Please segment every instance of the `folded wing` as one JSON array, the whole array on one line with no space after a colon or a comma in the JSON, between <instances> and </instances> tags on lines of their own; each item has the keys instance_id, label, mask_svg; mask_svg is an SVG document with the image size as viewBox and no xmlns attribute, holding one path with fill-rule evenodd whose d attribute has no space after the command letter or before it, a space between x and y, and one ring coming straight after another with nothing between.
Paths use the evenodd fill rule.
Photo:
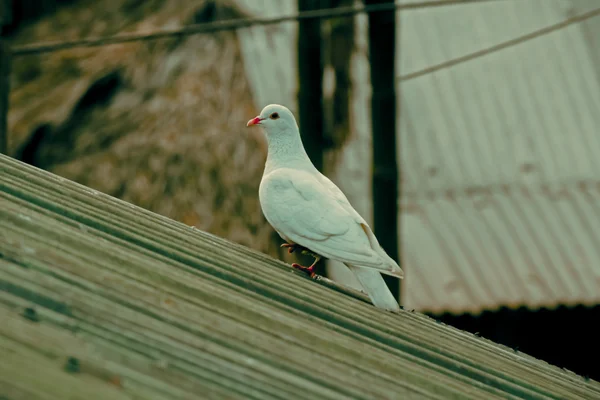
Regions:
<instances>
[{"instance_id":1,"label":"folded wing","mask_svg":"<svg viewBox=\"0 0 600 400\"><path fill-rule=\"evenodd\" d=\"M311 174L283 169L279 169L265 178L261 186L261 201L266 218L276 230L283 233L291 240L325 257L348 263L384 270L389 270L380 255L372 249L367 235L361 225L362 219L355 213L351 213L329 194L327 189Z\"/></svg>"}]
</instances>

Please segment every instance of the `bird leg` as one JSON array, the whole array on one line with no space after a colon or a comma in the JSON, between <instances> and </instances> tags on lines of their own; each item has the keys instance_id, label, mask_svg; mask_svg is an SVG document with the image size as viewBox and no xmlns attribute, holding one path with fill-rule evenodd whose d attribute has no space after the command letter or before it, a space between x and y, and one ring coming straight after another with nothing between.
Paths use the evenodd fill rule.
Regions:
<instances>
[{"instance_id":1,"label":"bird leg","mask_svg":"<svg viewBox=\"0 0 600 400\"><path fill-rule=\"evenodd\" d=\"M294 268L307 273L309 274L311 278L314 278L315 274L314 269L316 265L320 260L322 256L314 255L315 259L312 265L308 267L303 266L293 262L292 267Z\"/></svg>"},{"instance_id":2,"label":"bird leg","mask_svg":"<svg viewBox=\"0 0 600 400\"><path fill-rule=\"evenodd\" d=\"M283 243L280 247L284 248L288 248L288 253L292 253L299 250L303 255L309 255L315 258L315 260L311 266L307 267L301 265L293 262L292 267L299 270L300 270L309 274L311 278L314 278L315 274L314 270L317 263L321 260L321 256L312 252L307 248L303 246L293 243Z\"/></svg>"}]
</instances>

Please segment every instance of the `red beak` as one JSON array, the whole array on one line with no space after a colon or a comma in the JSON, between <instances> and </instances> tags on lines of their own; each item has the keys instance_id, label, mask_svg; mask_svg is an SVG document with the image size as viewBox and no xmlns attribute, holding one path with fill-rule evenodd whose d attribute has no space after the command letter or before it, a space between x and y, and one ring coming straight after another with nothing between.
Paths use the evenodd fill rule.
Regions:
<instances>
[{"instance_id":1,"label":"red beak","mask_svg":"<svg viewBox=\"0 0 600 400\"><path fill-rule=\"evenodd\" d=\"M260 121L264 120L257 116L257 117L254 118L248 121L247 126L248 127L255 125L260 124Z\"/></svg>"}]
</instances>

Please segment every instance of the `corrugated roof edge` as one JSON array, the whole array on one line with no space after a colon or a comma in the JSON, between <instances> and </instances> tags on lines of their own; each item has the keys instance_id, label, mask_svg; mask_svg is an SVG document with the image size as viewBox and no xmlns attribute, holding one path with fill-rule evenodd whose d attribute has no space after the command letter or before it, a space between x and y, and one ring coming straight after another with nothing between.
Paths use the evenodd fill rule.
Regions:
<instances>
[{"instance_id":1,"label":"corrugated roof edge","mask_svg":"<svg viewBox=\"0 0 600 400\"><path fill-rule=\"evenodd\" d=\"M158 399L197 394L199 390L216 398L225 393L231 398L272 398L292 390L293 397L348 398L381 398L404 394L404 398L590 398L600 396L600 384L473 335L439 323L423 315L409 312L389 314L356 299L362 296L326 280L320 281L336 292L297 275L287 265L262 254L176 222L0 154L0 314L6 323L0 326L0 347L10 348L12 356L0 366L0 375L12 391L49 389L56 393L80 382L79 375L112 392ZM31 362L45 373L32 380ZM87 394L92 386L80 385ZM96 390L93 398L105 398Z\"/></svg>"}]
</instances>

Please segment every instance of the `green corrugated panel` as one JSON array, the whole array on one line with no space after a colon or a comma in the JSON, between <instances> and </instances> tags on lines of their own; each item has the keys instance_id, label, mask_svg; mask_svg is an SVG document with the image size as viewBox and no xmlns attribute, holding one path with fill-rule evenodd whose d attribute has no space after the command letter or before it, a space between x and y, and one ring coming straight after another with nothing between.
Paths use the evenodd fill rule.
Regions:
<instances>
[{"instance_id":1,"label":"green corrugated panel","mask_svg":"<svg viewBox=\"0 0 600 400\"><path fill-rule=\"evenodd\" d=\"M0 370L0 395L11 399L122 398L165 399L227 398L370 399L471 398L587 399L600 397L600 385L511 350L441 324L417 313L390 314L374 308L359 295L350 295L332 285L310 281L282 263L248 249L165 218L12 159L0 155Z\"/></svg>"}]
</instances>

